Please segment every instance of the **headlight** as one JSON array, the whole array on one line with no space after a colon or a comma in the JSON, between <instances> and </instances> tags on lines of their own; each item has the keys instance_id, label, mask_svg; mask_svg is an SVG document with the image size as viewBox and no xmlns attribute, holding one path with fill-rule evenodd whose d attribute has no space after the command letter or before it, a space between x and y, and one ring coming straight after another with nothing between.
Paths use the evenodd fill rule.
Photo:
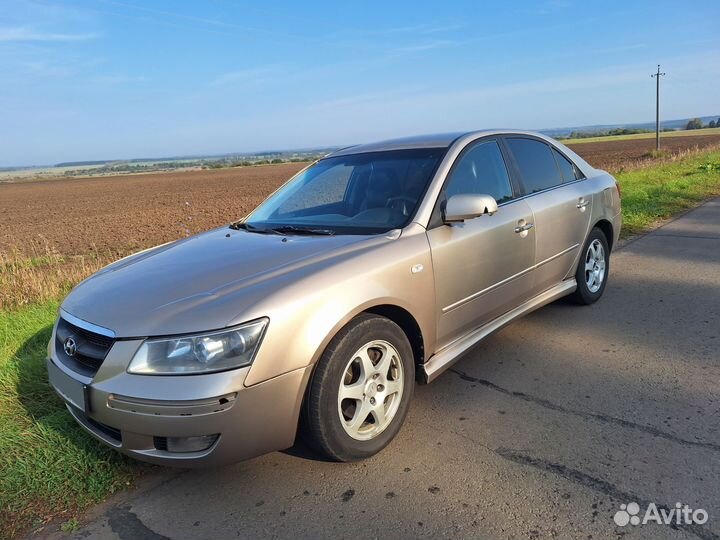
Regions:
<instances>
[{"instance_id":1,"label":"headlight","mask_svg":"<svg viewBox=\"0 0 720 540\"><path fill-rule=\"evenodd\" d=\"M206 373L232 369L250 365L254 357L269 319L262 319L224 330L189 336L153 339L146 340L138 350L130 363L128 372L138 374L159 374L164 375Z\"/></svg>"}]
</instances>

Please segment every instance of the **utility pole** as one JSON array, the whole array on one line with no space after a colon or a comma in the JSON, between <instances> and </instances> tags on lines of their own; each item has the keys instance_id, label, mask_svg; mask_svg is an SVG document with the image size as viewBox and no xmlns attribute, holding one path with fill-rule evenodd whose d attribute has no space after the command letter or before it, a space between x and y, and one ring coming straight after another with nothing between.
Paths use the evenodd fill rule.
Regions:
<instances>
[{"instance_id":1,"label":"utility pole","mask_svg":"<svg viewBox=\"0 0 720 540\"><path fill-rule=\"evenodd\" d=\"M656 78L656 151L660 151L660 142L659 138L660 136L659 113L659 95L660 77L666 74L660 71L660 65L658 64L657 72L651 75L652 78Z\"/></svg>"}]
</instances>

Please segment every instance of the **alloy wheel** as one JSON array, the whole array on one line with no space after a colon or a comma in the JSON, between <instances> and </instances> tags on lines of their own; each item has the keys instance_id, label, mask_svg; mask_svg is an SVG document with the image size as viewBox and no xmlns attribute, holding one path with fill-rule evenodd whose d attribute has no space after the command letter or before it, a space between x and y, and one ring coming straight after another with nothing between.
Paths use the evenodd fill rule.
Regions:
<instances>
[{"instance_id":1,"label":"alloy wheel","mask_svg":"<svg viewBox=\"0 0 720 540\"><path fill-rule=\"evenodd\" d=\"M385 340L374 340L362 346L352 357L347 364L340 382L338 397L338 411L343 428L350 437L357 440L369 440L374 438L388 427L396 414L402 398L404 382L403 366L397 349Z\"/></svg>"},{"instance_id":2,"label":"alloy wheel","mask_svg":"<svg viewBox=\"0 0 720 540\"><path fill-rule=\"evenodd\" d=\"M605 278L606 261L604 248L601 242L597 238L589 244L585 259L585 278L588 289L591 293L595 293L600 289Z\"/></svg>"}]
</instances>

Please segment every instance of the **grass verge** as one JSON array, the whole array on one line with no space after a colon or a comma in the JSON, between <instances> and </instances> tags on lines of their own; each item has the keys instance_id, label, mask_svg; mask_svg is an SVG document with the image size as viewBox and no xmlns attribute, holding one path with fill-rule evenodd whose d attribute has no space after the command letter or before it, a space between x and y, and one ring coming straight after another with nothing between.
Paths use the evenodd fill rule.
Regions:
<instances>
[{"instance_id":1,"label":"grass verge","mask_svg":"<svg viewBox=\"0 0 720 540\"><path fill-rule=\"evenodd\" d=\"M119 489L126 487L143 468L99 444L77 426L48 384L44 362L47 346L58 305L58 301L47 301L11 311L0 311L0 538L19 536L30 528L38 529L52 519L71 520L80 511Z\"/></svg>"},{"instance_id":2,"label":"grass verge","mask_svg":"<svg viewBox=\"0 0 720 540\"><path fill-rule=\"evenodd\" d=\"M105 258L95 256L69 259L48 251L30 259L17 254L0 255L0 356L0 500L0 538L16 536L31 528L39 528L52 519L59 518L66 522L65 529L72 530L77 526L76 516L85 508L126 486L146 467L129 460L106 448L84 433L73 421L48 385L44 362L46 347L59 303L56 299L72 285L107 262ZM720 196L720 149L708 152L687 154L680 158L615 174L622 188L624 236L645 232L658 222L714 196Z\"/></svg>"},{"instance_id":3,"label":"grass verge","mask_svg":"<svg viewBox=\"0 0 720 540\"><path fill-rule=\"evenodd\" d=\"M654 227L659 221L667 219L682 211L693 207L709 198L720 196L720 149L709 152L691 155L677 161L665 162L660 165L619 172L614 174L622 189L623 237L644 232Z\"/></svg>"},{"instance_id":4,"label":"grass verge","mask_svg":"<svg viewBox=\"0 0 720 540\"><path fill-rule=\"evenodd\" d=\"M93 251L86 255L64 256L46 246L44 250L39 251L32 256L24 255L16 250L8 254L0 253L0 310L15 308L37 302L58 298L81 280L120 257L108 254L103 256Z\"/></svg>"}]
</instances>

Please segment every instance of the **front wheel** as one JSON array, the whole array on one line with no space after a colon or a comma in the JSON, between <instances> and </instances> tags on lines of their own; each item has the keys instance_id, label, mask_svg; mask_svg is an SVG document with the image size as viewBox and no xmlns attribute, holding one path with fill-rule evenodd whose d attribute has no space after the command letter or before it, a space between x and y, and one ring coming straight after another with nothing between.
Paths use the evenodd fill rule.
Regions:
<instances>
[{"instance_id":1,"label":"front wheel","mask_svg":"<svg viewBox=\"0 0 720 540\"><path fill-rule=\"evenodd\" d=\"M384 448L398 433L407 413L414 386L414 361L411 347L402 329L387 318L367 314L355 318L333 339L319 360L305 399L303 428L309 443L324 454L335 461L354 461L370 457Z\"/></svg>"},{"instance_id":2,"label":"front wheel","mask_svg":"<svg viewBox=\"0 0 720 540\"><path fill-rule=\"evenodd\" d=\"M610 262L609 258L610 252L605 234L598 228L594 228L590 233L581 254L576 273L577 289L571 298L577 303L588 305L597 301L602 295L606 286Z\"/></svg>"}]
</instances>

